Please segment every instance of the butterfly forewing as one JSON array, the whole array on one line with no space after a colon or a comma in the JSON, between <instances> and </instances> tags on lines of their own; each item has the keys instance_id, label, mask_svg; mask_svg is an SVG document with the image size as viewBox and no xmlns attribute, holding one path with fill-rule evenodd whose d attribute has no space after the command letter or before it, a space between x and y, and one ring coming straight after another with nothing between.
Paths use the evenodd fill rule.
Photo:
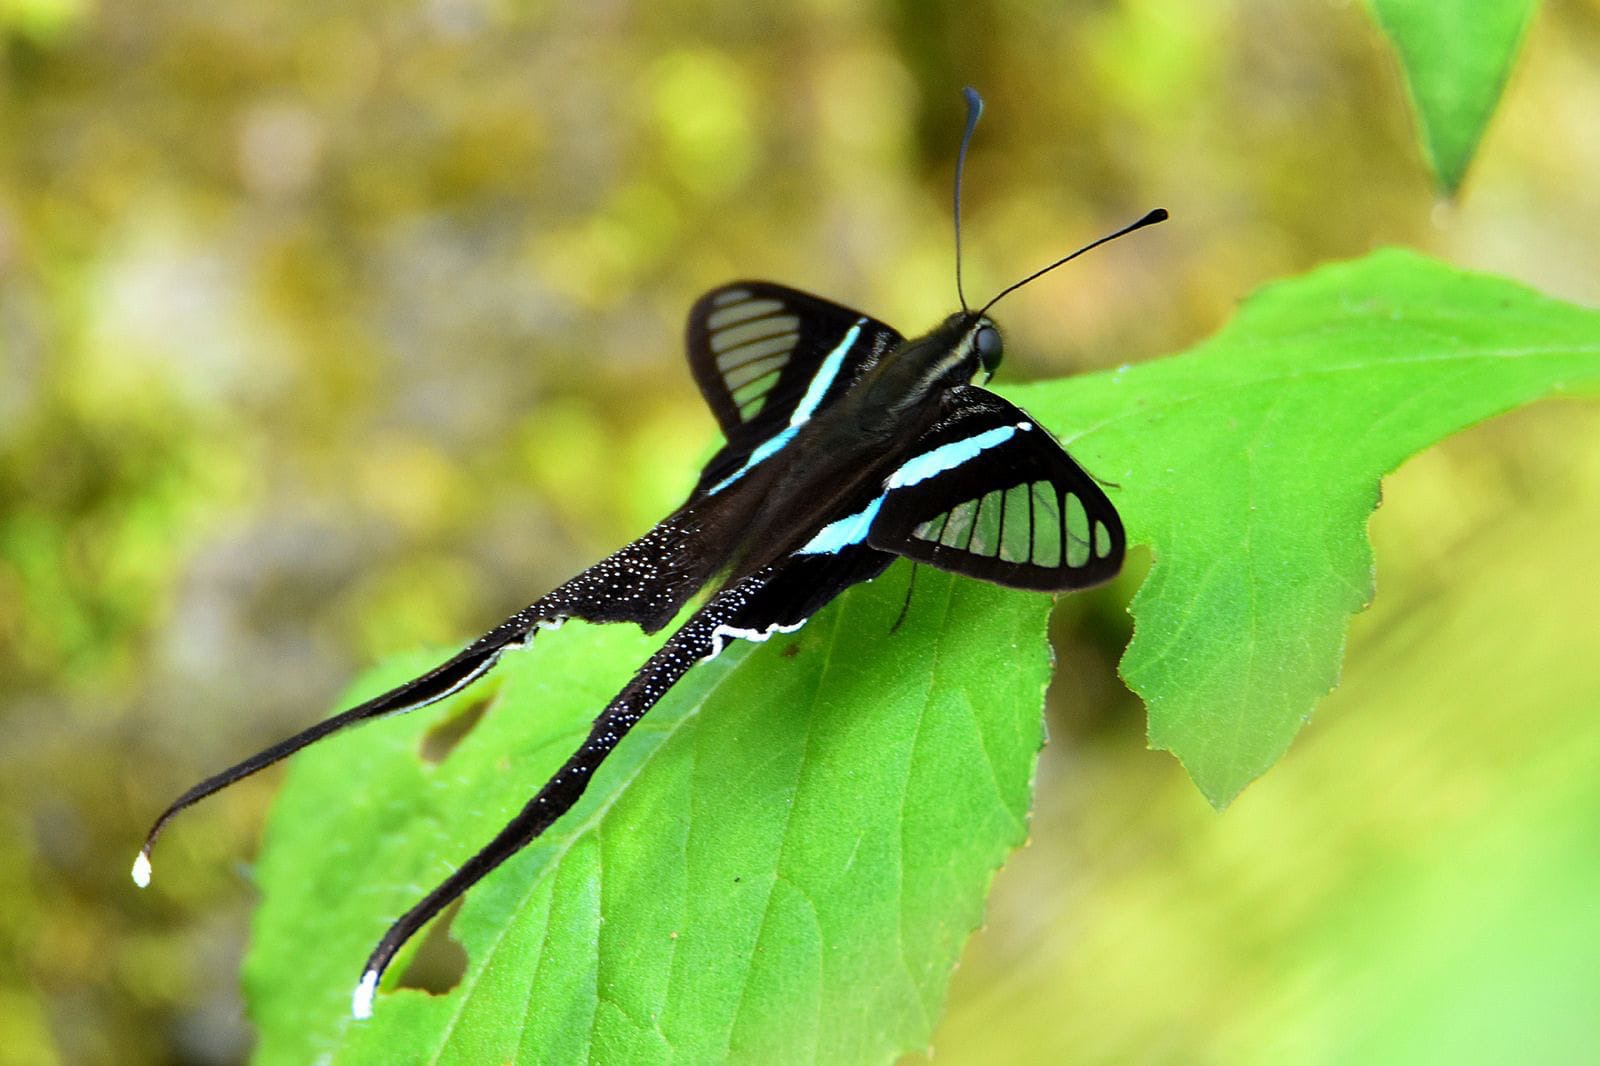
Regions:
<instances>
[{"instance_id":1,"label":"butterfly forewing","mask_svg":"<svg viewBox=\"0 0 1600 1066\"><path fill-rule=\"evenodd\" d=\"M707 293L690 312L687 336L688 355L693 375L729 442L704 470L698 491L714 491L746 469L778 452L794 429L834 401L874 359L901 342L901 336L889 326L859 312L784 286L754 281L734 283Z\"/></svg>"},{"instance_id":2,"label":"butterfly forewing","mask_svg":"<svg viewBox=\"0 0 1600 1066\"><path fill-rule=\"evenodd\" d=\"M889 479L866 538L869 545L958 573L1013 587L1054 591L1089 586L1108 579L1121 567L1125 536L1116 511L1099 487L1030 416L1005 400L974 387L958 387L948 393L947 412L920 440Z\"/></svg>"}]
</instances>

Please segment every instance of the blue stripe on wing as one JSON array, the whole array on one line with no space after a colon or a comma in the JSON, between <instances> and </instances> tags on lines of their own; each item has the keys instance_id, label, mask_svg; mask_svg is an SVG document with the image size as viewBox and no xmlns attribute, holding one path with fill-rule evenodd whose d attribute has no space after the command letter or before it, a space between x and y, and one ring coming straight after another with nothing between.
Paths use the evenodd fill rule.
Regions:
<instances>
[{"instance_id":1,"label":"blue stripe on wing","mask_svg":"<svg viewBox=\"0 0 1600 1066\"><path fill-rule=\"evenodd\" d=\"M883 483L885 491L859 511L830 523L798 550L796 554L820 554L835 553L848 546L864 542L885 501L894 491L912 486L948 472L1012 438L1018 432L1032 429L1031 423L1021 422L1014 425L998 426L966 438L942 444L912 458L895 470Z\"/></svg>"},{"instance_id":2,"label":"blue stripe on wing","mask_svg":"<svg viewBox=\"0 0 1600 1066\"><path fill-rule=\"evenodd\" d=\"M707 495L714 495L736 481L751 469L778 452L792 440L801 425L810 419L838 378L846 354L856 343L867 320L863 317L847 332L842 340L828 354L812 379L803 397L792 413L787 426L752 450L743 465L707 490Z\"/></svg>"}]
</instances>

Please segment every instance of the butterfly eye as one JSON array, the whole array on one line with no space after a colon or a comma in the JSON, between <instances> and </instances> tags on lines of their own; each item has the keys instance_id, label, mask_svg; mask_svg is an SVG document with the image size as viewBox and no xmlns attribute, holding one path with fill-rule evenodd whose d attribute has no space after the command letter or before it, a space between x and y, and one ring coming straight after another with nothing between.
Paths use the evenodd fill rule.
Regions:
<instances>
[{"instance_id":1,"label":"butterfly eye","mask_svg":"<svg viewBox=\"0 0 1600 1066\"><path fill-rule=\"evenodd\" d=\"M997 329L989 325L984 325L979 327L974 336L974 345L981 363L985 371L991 374L999 367L1003 354L1003 348L1001 338Z\"/></svg>"}]
</instances>

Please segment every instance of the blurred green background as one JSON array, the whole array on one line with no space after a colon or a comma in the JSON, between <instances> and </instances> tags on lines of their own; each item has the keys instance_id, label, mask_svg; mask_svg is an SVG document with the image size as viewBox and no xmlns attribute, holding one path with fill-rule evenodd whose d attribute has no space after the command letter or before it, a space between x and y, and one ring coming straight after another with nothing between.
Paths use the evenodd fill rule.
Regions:
<instances>
[{"instance_id":1,"label":"blurred green background","mask_svg":"<svg viewBox=\"0 0 1600 1066\"><path fill-rule=\"evenodd\" d=\"M1435 202L1393 58L1360 3L1190 2L568 5L456 0L348 5L0 0L0 1063L232 1063L251 1047L234 979L252 899L249 862L275 774L224 793L173 826L152 891L136 892L126 869L152 815L197 778L317 718L355 672L390 651L462 641L646 527L679 500L714 435L681 359L681 317L701 290L739 276L772 277L849 303L915 332L954 304L947 196L965 83L990 104L968 168L967 288L981 294L1158 204L1174 222L1102 252L1007 303L1008 380L1053 376L1161 356L1205 337L1256 284L1386 243L1405 244L1593 306L1600 295L1600 1L1556 0L1543 6L1460 201ZM1600 413L1548 403L1479 428L1403 467L1373 522L1380 597L1352 628L1344 680L1282 763L1219 817L1167 756L1143 750L1143 712L1114 675L1142 558L1116 587L1064 601L1033 841L998 878L988 927L971 943L935 1046L939 1062L1600 1061L1600 672L1595 663Z\"/></svg>"}]
</instances>

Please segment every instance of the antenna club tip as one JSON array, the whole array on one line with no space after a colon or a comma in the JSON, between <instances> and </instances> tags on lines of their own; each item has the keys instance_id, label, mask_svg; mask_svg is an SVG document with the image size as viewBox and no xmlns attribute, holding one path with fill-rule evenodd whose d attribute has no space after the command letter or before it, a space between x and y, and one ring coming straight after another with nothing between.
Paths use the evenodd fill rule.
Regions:
<instances>
[{"instance_id":1,"label":"antenna club tip","mask_svg":"<svg viewBox=\"0 0 1600 1066\"><path fill-rule=\"evenodd\" d=\"M371 1019L376 988L380 976L377 970L368 970L363 975L352 996L352 1017L358 1020Z\"/></svg>"},{"instance_id":2,"label":"antenna club tip","mask_svg":"<svg viewBox=\"0 0 1600 1066\"><path fill-rule=\"evenodd\" d=\"M1165 221L1170 217L1168 211L1164 208L1156 208L1149 212L1142 221L1147 224L1159 223Z\"/></svg>"},{"instance_id":3,"label":"antenna club tip","mask_svg":"<svg viewBox=\"0 0 1600 1066\"><path fill-rule=\"evenodd\" d=\"M151 881L152 871L150 859L146 850L141 850L134 861L131 872L132 879L138 888L144 889L148 887Z\"/></svg>"}]
</instances>

